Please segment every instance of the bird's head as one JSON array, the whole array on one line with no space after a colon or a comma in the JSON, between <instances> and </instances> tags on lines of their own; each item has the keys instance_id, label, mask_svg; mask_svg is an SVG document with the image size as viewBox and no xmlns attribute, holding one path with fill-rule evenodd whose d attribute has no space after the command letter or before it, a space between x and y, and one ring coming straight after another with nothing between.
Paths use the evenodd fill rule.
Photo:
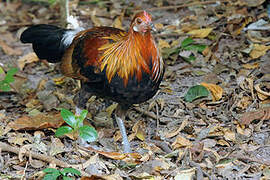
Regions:
<instances>
[{"instance_id":1,"label":"bird's head","mask_svg":"<svg viewBox=\"0 0 270 180\"><path fill-rule=\"evenodd\" d=\"M155 30L155 28L152 22L152 18L150 14L149 15L146 11L142 11L142 12L137 13L134 17L131 24L131 30L135 32L137 32L143 34L150 31L151 30Z\"/></svg>"}]
</instances>

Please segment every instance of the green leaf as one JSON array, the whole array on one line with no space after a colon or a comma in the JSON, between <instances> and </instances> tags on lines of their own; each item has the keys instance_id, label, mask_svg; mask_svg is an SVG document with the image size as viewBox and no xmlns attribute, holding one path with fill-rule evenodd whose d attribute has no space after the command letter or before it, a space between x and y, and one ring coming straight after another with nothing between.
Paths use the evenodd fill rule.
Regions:
<instances>
[{"instance_id":1,"label":"green leaf","mask_svg":"<svg viewBox=\"0 0 270 180\"><path fill-rule=\"evenodd\" d=\"M203 52L206 47L206 45L194 44L184 47L185 50L192 50L197 51L201 53Z\"/></svg>"},{"instance_id":2,"label":"green leaf","mask_svg":"<svg viewBox=\"0 0 270 180\"><path fill-rule=\"evenodd\" d=\"M0 90L1 90L6 92L11 90L11 88L9 84L10 83L6 83L3 79L3 81L0 81Z\"/></svg>"},{"instance_id":3,"label":"green leaf","mask_svg":"<svg viewBox=\"0 0 270 180\"><path fill-rule=\"evenodd\" d=\"M76 122L75 115L73 113L66 109L61 109L61 115L64 121L69 125L74 128L76 127Z\"/></svg>"},{"instance_id":4,"label":"green leaf","mask_svg":"<svg viewBox=\"0 0 270 180\"><path fill-rule=\"evenodd\" d=\"M80 114L79 118L84 120L86 117L88 113L88 111L86 110L82 110L81 114Z\"/></svg>"},{"instance_id":5,"label":"green leaf","mask_svg":"<svg viewBox=\"0 0 270 180\"><path fill-rule=\"evenodd\" d=\"M98 136L97 132L93 127L87 126L83 126L79 128L79 133L80 137L86 141L91 142L96 141L96 140Z\"/></svg>"},{"instance_id":6,"label":"green leaf","mask_svg":"<svg viewBox=\"0 0 270 180\"><path fill-rule=\"evenodd\" d=\"M59 137L64 135L68 133L70 133L74 130L70 127L68 126L63 126L59 128L58 128L55 133L56 137Z\"/></svg>"},{"instance_id":7,"label":"green leaf","mask_svg":"<svg viewBox=\"0 0 270 180\"><path fill-rule=\"evenodd\" d=\"M73 180L73 178L65 176L64 175L63 180Z\"/></svg>"},{"instance_id":8,"label":"green leaf","mask_svg":"<svg viewBox=\"0 0 270 180\"><path fill-rule=\"evenodd\" d=\"M187 58L188 57L183 57L185 61L186 60L188 62L190 62L196 60L196 57L192 55L191 55Z\"/></svg>"},{"instance_id":9,"label":"green leaf","mask_svg":"<svg viewBox=\"0 0 270 180\"><path fill-rule=\"evenodd\" d=\"M76 169L72 168L65 168L60 172L64 175L66 175L66 173L69 173L74 174L80 176L81 174L81 172Z\"/></svg>"},{"instance_id":10,"label":"green leaf","mask_svg":"<svg viewBox=\"0 0 270 180\"><path fill-rule=\"evenodd\" d=\"M188 91L184 97L185 101L190 102L191 102L196 99L201 97L205 97L209 95L209 91L204 86L200 85L196 85L196 86L191 87Z\"/></svg>"},{"instance_id":11,"label":"green leaf","mask_svg":"<svg viewBox=\"0 0 270 180\"><path fill-rule=\"evenodd\" d=\"M43 180L58 180L56 179L60 176L60 172L59 175L55 174L46 174L43 178Z\"/></svg>"},{"instance_id":12,"label":"green leaf","mask_svg":"<svg viewBox=\"0 0 270 180\"><path fill-rule=\"evenodd\" d=\"M14 77L13 76L17 73L18 69L16 68L12 68L10 69L9 69L4 80L5 81L8 83L14 82Z\"/></svg>"},{"instance_id":13,"label":"green leaf","mask_svg":"<svg viewBox=\"0 0 270 180\"><path fill-rule=\"evenodd\" d=\"M82 111L79 117L76 118L77 122L77 125L76 125L78 128L83 126L83 122L87 115L88 111L86 110L82 110Z\"/></svg>"},{"instance_id":14,"label":"green leaf","mask_svg":"<svg viewBox=\"0 0 270 180\"><path fill-rule=\"evenodd\" d=\"M48 173L52 173L56 174L59 173L60 174L59 170L52 168L47 168L43 170L43 172Z\"/></svg>"},{"instance_id":15,"label":"green leaf","mask_svg":"<svg viewBox=\"0 0 270 180\"><path fill-rule=\"evenodd\" d=\"M181 48L183 48L193 43L195 41L191 38L189 37L185 39L181 42Z\"/></svg>"},{"instance_id":16,"label":"green leaf","mask_svg":"<svg viewBox=\"0 0 270 180\"><path fill-rule=\"evenodd\" d=\"M0 67L0 74L5 74L5 72L1 66Z\"/></svg>"}]
</instances>

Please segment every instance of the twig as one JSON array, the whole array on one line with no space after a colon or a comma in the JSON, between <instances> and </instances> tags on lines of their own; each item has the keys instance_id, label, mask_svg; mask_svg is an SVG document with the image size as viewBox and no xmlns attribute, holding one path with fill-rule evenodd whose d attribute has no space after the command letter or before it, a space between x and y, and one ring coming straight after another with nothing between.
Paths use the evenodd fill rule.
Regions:
<instances>
[{"instance_id":1,"label":"twig","mask_svg":"<svg viewBox=\"0 0 270 180\"><path fill-rule=\"evenodd\" d=\"M66 168L67 167L71 167L80 171L83 176L89 176L89 174L83 171L82 170L80 167L86 167L86 165L89 165L89 161L86 161L85 163L73 165L67 163L63 161L57 159L53 157L46 155L40 154L33 152L28 151L24 154L28 157L31 155L33 158L41 160L49 163L53 163L60 167ZM16 154L19 154L20 149L18 147L14 147L5 143L1 142L0 143L0 147L1 151L12 152Z\"/></svg>"},{"instance_id":2,"label":"twig","mask_svg":"<svg viewBox=\"0 0 270 180\"><path fill-rule=\"evenodd\" d=\"M150 118L157 119L157 116L155 114L144 110L139 107L134 107L135 110L139 112L144 114L145 115L149 116Z\"/></svg>"},{"instance_id":3,"label":"twig","mask_svg":"<svg viewBox=\"0 0 270 180\"><path fill-rule=\"evenodd\" d=\"M152 11L161 10L176 9L177 9L185 7L189 7L191 6L202 5L215 4L219 1L213 0L209 0L211 1L199 2L194 2L186 4L172 6L168 6L158 7L146 9L146 11ZM219 0L220 3L227 2L229 2L229 0Z\"/></svg>"},{"instance_id":4,"label":"twig","mask_svg":"<svg viewBox=\"0 0 270 180\"><path fill-rule=\"evenodd\" d=\"M68 164L67 163L57 159L53 157L48 156L48 155L39 154L32 152L31 153L32 157L49 163L54 163L58 166L63 167L68 167L72 166ZM5 143L1 142L0 143L0 147L2 151L12 152L16 154L19 154L19 150L20 151L18 147L14 147ZM29 157L30 156L30 152L29 151L24 154Z\"/></svg>"},{"instance_id":5,"label":"twig","mask_svg":"<svg viewBox=\"0 0 270 180\"><path fill-rule=\"evenodd\" d=\"M155 38L168 37L175 37L178 36L176 37L183 36L187 36L187 34L185 33L177 34L179 33L170 33L166 34L158 34L154 35Z\"/></svg>"},{"instance_id":6,"label":"twig","mask_svg":"<svg viewBox=\"0 0 270 180\"><path fill-rule=\"evenodd\" d=\"M259 159L255 157L251 157L243 155L235 154L237 155L230 155L229 158L234 158L246 161L249 161L254 162L268 166L270 166L270 162L268 161L264 161Z\"/></svg>"}]
</instances>

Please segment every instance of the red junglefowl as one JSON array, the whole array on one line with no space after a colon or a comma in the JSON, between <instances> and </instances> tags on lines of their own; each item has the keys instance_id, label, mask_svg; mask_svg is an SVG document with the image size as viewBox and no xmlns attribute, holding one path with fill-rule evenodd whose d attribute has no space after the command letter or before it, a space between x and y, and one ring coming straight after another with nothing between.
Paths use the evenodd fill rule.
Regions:
<instances>
[{"instance_id":1,"label":"red junglefowl","mask_svg":"<svg viewBox=\"0 0 270 180\"><path fill-rule=\"evenodd\" d=\"M81 88L75 96L74 101L76 105L76 113L78 114L80 110L86 107L86 103L92 95L113 100L119 104L116 110L116 119L122 136L124 149L125 153L131 152L130 145L128 141L125 127L122 119L124 119L128 108L133 104L143 103L154 96L158 89L164 73L163 61L150 30L154 28L151 17L146 11L144 11L136 14L132 21L128 32L118 29L110 27L96 27L85 30L79 30L63 29L55 26L42 24L33 26L25 30L22 34L20 39L24 43L32 43L34 51L40 59L45 59L49 62L54 63L61 62L61 70L64 75L81 81Z\"/></svg>"}]
</instances>

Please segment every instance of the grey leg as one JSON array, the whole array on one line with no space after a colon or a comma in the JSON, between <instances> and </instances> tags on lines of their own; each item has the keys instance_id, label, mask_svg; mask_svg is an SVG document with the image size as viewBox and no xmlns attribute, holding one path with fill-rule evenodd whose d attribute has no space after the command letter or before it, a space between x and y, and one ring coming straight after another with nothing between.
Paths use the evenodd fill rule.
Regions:
<instances>
[{"instance_id":1,"label":"grey leg","mask_svg":"<svg viewBox=\"0 0 270 180\"><path fill-rule=\"evenodd\" d=\"M131 149L130 144L128 140L128 135L127 137L126 129L124 124L123 119L125 119L126 111L121 108L119 104L116 110L116 119L120 132L122 136L122 142L124 150L124 153L131 153Z\"/></svg>"}]
</instances>

